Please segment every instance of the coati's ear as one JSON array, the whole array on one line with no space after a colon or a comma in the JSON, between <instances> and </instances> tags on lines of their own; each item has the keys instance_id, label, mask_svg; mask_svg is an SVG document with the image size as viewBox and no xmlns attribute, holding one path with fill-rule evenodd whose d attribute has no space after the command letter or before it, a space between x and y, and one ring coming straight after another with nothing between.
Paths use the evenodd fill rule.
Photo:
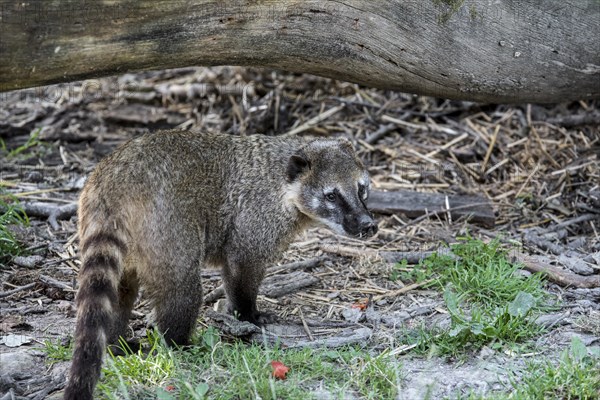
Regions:
<instances>
[{"instance_id":1,"label":"coati's ear","mask_svg":"<svg viewBox=\"0 0 600 400\"><path fill-rule=\"evenodd\" d=\"M338 139L339 144L340 148L341 149L347 153L354 155L355 153L354 147L352 143L349 139L348 139L344 137Z\"/></svg>"},{"instance_id":2,"label":"coati's ear","mask_svg":"<svg viewBox=\"0 0 600 400\"><path fill-rule=\"evenodd\" d=\"M287 178L289 182L295 181L299 176L307 171L311 168L310 162L302 150L299 150L291 156L288 161L287 170Z\"/></svg>"}]
</instances>

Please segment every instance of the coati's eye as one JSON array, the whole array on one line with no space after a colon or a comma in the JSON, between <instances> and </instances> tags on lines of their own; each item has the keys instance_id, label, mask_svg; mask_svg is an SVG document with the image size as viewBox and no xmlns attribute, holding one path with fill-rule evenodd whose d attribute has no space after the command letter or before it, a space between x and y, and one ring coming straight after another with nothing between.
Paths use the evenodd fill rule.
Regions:
<instances>
[{"instance_id":1,"label":"coati's eye","mask_svg":"<svg viewBox=\"0 0 600 400\"><path fill-rule=\"evenodd\" d=\"M358 192L359 198L364 199L368 198L367 197L366 187L364 185L360 184L358 186Z\"/></svg>"},{"instance_id":2,"label":"coati's eye","mask_svg":"<svg viewBox=\"0 0 600 400\"><path fill-rule=\"evenodd\" d=\"M336 196L335 192L325 193L325 197L328 201L333 202L336 200Z\"/></svg>"}]
</instances>

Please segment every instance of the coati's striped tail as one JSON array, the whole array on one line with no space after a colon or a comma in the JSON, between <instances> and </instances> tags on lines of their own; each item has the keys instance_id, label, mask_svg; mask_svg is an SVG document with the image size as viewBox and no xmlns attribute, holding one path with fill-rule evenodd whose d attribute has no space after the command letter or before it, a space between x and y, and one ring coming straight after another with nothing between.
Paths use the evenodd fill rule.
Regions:
<instances>
[{"instance_id":1,"label":"coati's striped tail","mask_svg":"<svg viewBox=\"0 0 600 400\"><path fill-rule=\"evenodd\" d=\"M102 362L106 349L108 337L115 322L118 305L118 287L123 267L123 262L126 251L126 243L114 229L99 231L81 239L82 265L79 274L79 290L76 297L77 309L78 307L74 352L69 380L65 392L65 400L88 400L93 398L93 392L100 375Z\"/></svg>"}]
</instances>

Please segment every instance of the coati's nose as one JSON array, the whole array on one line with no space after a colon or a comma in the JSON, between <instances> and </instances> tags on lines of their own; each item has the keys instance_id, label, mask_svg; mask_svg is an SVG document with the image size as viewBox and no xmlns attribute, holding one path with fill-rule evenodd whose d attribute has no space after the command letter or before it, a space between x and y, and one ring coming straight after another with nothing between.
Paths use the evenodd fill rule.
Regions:
<instances>
[{"instance_id":1,"label":"coati's nose","mask_svg":"<svg viewBox=\"0 0 600 400\"><path fill-rule=\"evenodd\" d=\"M359 221L359 231L361 232L361 236L368 237L372 236L376 234L378 230L378 227L375 221L369 216L362 216Z\"/></svg>"}]
</instances>

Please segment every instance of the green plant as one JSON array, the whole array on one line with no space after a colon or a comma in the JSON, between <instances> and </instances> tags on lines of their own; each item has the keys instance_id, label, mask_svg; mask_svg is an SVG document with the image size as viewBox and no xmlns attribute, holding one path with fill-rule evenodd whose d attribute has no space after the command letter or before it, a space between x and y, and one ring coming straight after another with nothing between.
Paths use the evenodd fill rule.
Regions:
<instances>
[{"instance_id":1,"label":"green plant","mask_svg":"<svg viewBox=\"0 0 600 400\"><path fill-rule=\"evenodd\" d=\"M513 301L504 307L489 307L478 305L471 305L468 316L460 306L459 297L448 287L443 295L451 317L451 329L441 336L447 336L438 342L446 341L446 351L451 352L469 346L478 348L485 344L492 343L518 342L531 337L541 332L541 328L527 319L530 312L537 305L532 295L526 292L519 292Z\"/></svg>"},{"instance_id":2,"label":"green plant","mask_svg":"<svg viewBox=\"0 0 600 400\"><path fill-rule=\"evenodd\" d=\"M42 142L38 140L39 134L42 129L38 129L31 132L30 136L26 142L22 145L14 149L9 151L6 158L13 158L18 155L29 149L29 148L37 146L42 144ZM6 149L6 147L3 143L3 148Z\"/></svg>"},{"instance_id":3,"label":"green plant","mask_svg":"<svg viewBox=\"0 0 600 400\"><path fill-rule=\"evenodd\" d=\"M69 345L64 345L57 341L45 340L43 351L46 353L47 361L50 365L63 361L68 361L72 358L73 350L73 344L69 342Z\"/></svg>"},{"instance_id":4,"label":"green plant","mask_svg":"<svg viewBox=\"0 0 600 400\"><path fill-rule=\"evenodd\" d=\"M406 336L403 341L409 344L416 344L415 352L446 355L459 355L466 349L476 350L485 345L496 347L507 345L514 345L541 332L541 328L532 322L532 316L538 311L548 308L543 301L547 296L543 290L541 276L535 275L526 278L516 273L520 266L508 260L507 250L501 248L498 240L488 244L467 237L460 239L459 243L451 246L451 254L435 254L427 258L411 271L410 277L423 281L429 279L432 285L444 290L444 301L451 318L450 329L443 331L436 329L429 330L422 328L411 335Z\"/></svg>"},{"instance_id":5,"label":"green plant","mask_svg":"<svg viewBox=\"0 0 600 400\"><path fill-rule=\"evenodd\" d=\"M0 263L4 263L8 261L13 257L23 253L23 249L21 245L10 228L10 225L29 225L29 219L18 202L9 200L15 200L10 196L1 192L0 193Z\"/></svg>"},{"instance_id":6,"label":"green plant","mask_svg":"<svg viewBox=\"0 0 600 400\"><path fill-rule=\"evenodd\" d=\"M437 275L438 269L435 263L432 263L425 260L420 263L416 266L409 266L407 260L402 260L393 267L389 277L389 279L395 282L399 280L406 282L411 282L418 283L423 282ZM431 283L424 286L428 287L432 285Z\"/></svg>"},{"instance_id":7,"label":"green plant","mask_svg":"<svg viewBox=\"0 0 600 400\"><path fill-rule=\"evenodd\" d=\"M487 244L469 237L459 238L459 243L451 246L451 254L436 253L424 260L423 264L426 270L437 273L436 283L442 289L449 283L453 285L458 293L463 294L471 301L497 306L502 306L513 300L519 292L527 292L539 300L545 296L542 286L542 276L538 274L525 278L517 273L521 266L508 260L508 250L502 248L498 239Z\"/></svg>"}]
</instances>

